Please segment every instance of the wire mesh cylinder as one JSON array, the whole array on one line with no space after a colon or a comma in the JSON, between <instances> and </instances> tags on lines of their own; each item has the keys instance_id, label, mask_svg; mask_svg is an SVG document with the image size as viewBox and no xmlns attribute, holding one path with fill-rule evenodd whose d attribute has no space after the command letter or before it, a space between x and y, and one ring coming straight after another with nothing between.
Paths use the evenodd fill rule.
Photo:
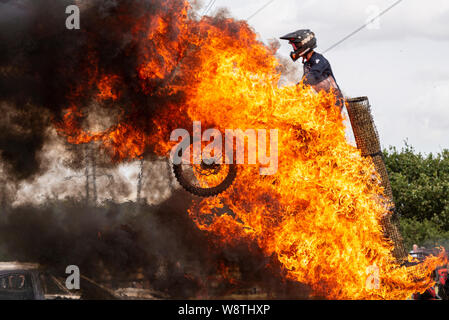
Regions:
<instances>
[{"instance_id":1,"label":"wire mesh cylinder","mask_svg":"<svg viewBox=\"0 0 449 320\"><path fill-rule=\"evenodd\" d=\"M388 174L381 149L379 137L371 112L371 107L367 97L359 97L346 100L346 105L351 124L354 134L357 146L361 151L362 155L371 157L377 172L380 176L385 195L389 198L392 208L394 208L394 199ZM381 222L384 230L385 236L392 240L395 246L393 254L398 261L402 262L407 258L407 254L403 245L403 240L396 223L391 214L386 214Z\"/></svg>"}]
</instances>

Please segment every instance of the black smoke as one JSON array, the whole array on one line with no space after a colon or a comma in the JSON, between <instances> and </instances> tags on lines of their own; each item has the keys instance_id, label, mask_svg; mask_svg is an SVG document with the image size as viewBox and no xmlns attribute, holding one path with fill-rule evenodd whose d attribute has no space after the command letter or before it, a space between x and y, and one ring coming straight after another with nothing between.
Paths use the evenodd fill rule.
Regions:
<instances>
[{"instance_id":1,"label":"black smoke","mask_svg":"<svg viewBox=\"0 0 449 320\"><path fill-rule=\"evenodd\" d=\"M142 59L142 51L164 64L152 42L142 41L146 30L154 25L152 17L163 14L168 27L168 40L178 41L179 31L171 17L170 10L178 11L184 5L184 0L170 0L171 8L163 0L99 0L79 1L81 9L81 30L67 30L65 8L74 1L64 0L0 0L0 147L0 156L7 182L13 184L32 179L49 169L41 154L44 145L51 141L50 131L61 121L67 108L75 103L88 119L93 96L97 93L97 84L102 75L116 75L120 80L122 96L106 105L108 114L116 115L148 135L154 131L150 120L157 111L172 105L183 105L184 92L168 93L163 89L172 77L148 80L144 87L137 71ZM157 207L139 203L117 203L110 201L96 207L81 199L50 200L38 205L24 204L13 207L14 189L2 187L0 206L0 255L1 259L38 262L57 273L62 273L67 265L78 264L83 274L99 281L117 282L110 285L116 287L121 286L120 279L128 280L134 275L142 273L152 288L163 292L172 298L186 298L200 296L216 297L257 286L276 297L305 298L308 291L296 283L285 281L281 266L275 260L265 256L254 244L243 243L230 247L213 240L210 235L199 230L186 213L193 199L183 191L177 192ZM236 281L231 281L222 275L223 269L238 271ZM73 167L80 169L84 164L76 164L81 147L73 147ZM187 43L179 43L179 51L172 54L181 57L185 50L191 49ZM225 29L223 10L214 22ZM195 61L190 58L178 62L188 64ZM232 31L239 31L237 22ZM135 29L138 21L142 29Z\"/></svg>"},{"instance_id":2,"label":"black smoke","mask_svg":"<svg viewBox=\"0 0 449 320\"><path fill-rule=\"evenodd\" d=\"M123 93L118 101L107 106L109 113L116 113L132 122L134 126L147 133L152 132L151 120L154 110L163 108L169 103L182 103L182 93L175 95L155 95L143 90L137 71L143 49L148 55L157 54L151 43L142 40L135 28L138 21L144 31L153 25L152 17L161 14L168 20L169 36L175 40L179 33L170 17L165 1L155 0L95 0L80 2L81 14L81 30L67 30L65 21L68 16L65 12L67 6L72 5L74 1L64 0L12 0L0 2L0 102L2 117L0 124L0 155L11 178L18 180L28 179L37 175L46 165L40 161L39 153L48 137L48 131L61 120L66 109L74 104L88 116L89 112L88 107L91 102L101 75L114 74L121 79ZM153 91L164 85L164 80L159 79L147 84ZM183 4L182 0L172 0L172 10L178 10Z\"/></svg>"},{"instance_id":3,"label":"black smoke","mask_svg":"<svg viewBox=\"0 0 449 320\"><path fill-rule=\"evenodd\" d=\"M63 276L67 265L78 265L83 275L116 289L132 282L137 274L143 274L148 287L161 293L170 298L190 298L194 297L215 298L232 294L249 294L255 288L275 298L307 298L309 291L298 283L285 281L282 276L283 271L278 262L264 255L253 243L237 243L230 246L212 240L209 234L199 230L188 216L187 211L192 199L185 191L174 192L168 200L156 206L130 202L118 204L113 202L93 207L73 199L46 203L39 206L24 205L16 207L3 208L0 220L0 255L3 259L27 262L37 262L58 276ZM225 268L230 270L228 276L222 272Z\"/></svg>"}]
</instances>

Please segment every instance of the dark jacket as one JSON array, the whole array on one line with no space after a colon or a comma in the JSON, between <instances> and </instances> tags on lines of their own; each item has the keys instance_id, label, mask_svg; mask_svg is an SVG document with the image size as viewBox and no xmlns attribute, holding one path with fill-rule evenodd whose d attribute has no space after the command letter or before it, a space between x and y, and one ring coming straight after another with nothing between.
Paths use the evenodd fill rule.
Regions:
<instances>
[{"instance_id":1,"label":"dark jacket","mask_svg":"<svg viewBox=\"0 0 449 320\"><path fill-rule=\"evenodd\" d=\"M343 97L340 89L336 81L330 64L326 58L322 55L318 53L314 52L310 59L304 63L304 67L303 84L312 86L317 92L324 90L328 92L333 88L337 95L337 102L342 108Z\"/></svg>"},{"instance_id":2,"label":"dark jacket","mask_svg":"<svg viewBox=\"0 0 449 320\"><path fill-rule=\"evenodd\" d=\"M305 84L313 86L316 85L330 76L335 79L330 64L326 58L322 55L318 53L314 52L310 59L304 63L304 74L303 79Z\"/></svg>"}]
</instances>

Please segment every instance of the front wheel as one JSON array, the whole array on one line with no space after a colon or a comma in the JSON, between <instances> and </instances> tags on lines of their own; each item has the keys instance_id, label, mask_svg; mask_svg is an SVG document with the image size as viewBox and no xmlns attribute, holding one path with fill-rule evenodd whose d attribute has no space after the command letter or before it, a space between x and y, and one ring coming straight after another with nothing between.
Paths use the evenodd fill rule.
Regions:
<instances>
[{"instance_id":1,"label":"front wheel","mask_svg":"<svg viewBox=\"0 0 449 320\"><path fill-rule=\"evenodd\" d=\"M180 165L173 164L174 175L182 187L189 192L200 197L210 197L218 195L223 192L231 186L235 179L237 174L237 168L235 164L208 164L202 160L201 164L178 164Z\"/></svg>"}]
</instances>

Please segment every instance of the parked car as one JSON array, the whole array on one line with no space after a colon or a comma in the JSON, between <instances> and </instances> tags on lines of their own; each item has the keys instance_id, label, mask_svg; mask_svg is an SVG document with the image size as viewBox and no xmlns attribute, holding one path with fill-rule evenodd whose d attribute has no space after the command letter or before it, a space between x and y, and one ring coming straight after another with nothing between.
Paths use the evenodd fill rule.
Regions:
<instances>
[{"instance_id":1,"label":"parked car","mask_svg":"<svg viewBox=\"0 0 449 320\"><path fill-rule=\"evenodd\" d=\"M84 276L81 276L81 286L80 290L70 291L65 287L63 278L59 278L47 271L41 266L35 263L4 262L0 262L0 300L44 300L67 299L117 299L118 297L114 292L98 284L94 281Z\"/></svg>"}]
</instances>

